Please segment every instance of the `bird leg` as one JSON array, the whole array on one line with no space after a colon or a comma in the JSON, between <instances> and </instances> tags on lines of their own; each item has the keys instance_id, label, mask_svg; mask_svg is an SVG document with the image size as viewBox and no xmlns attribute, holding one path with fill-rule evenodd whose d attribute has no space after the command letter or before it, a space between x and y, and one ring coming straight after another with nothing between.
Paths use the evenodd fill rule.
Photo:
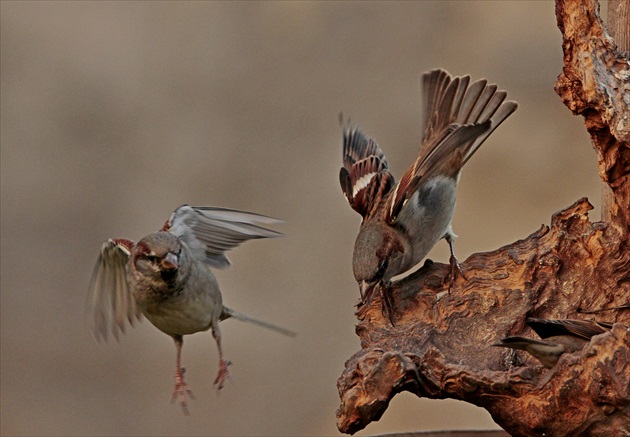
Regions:
<instances>
[{"instance_id":1,"label":"bird leg","mask_svg":"<svg viewBox=\"0 0 630 437\"><path fill-rule=\"evenodd\" d=\"M393 326L395 326L394 319L396 312L395 312L392 299L390 295L390 289L389 282L387 285L381 281L366 285L364 281L360 287L361 300L360 298L359 308L356 313L359 317L363 317L364 312L371 307L374 297L376 288L378 287L381 304L381 309L382 315L388 319Z\"/></svg>"},{"instance_id":2,"label":"bird leg","mask_svg":"<svg viewBox=\"0 0 630 437\"><path fill-rule=\"evenodd\" d=\"M370 307L373 299L374 293L374 288L370 288L365 294L364 296L363 291L364 290L360 290L361 294L361 304L367 307Z\"/></svg>"},{"instance_id":3,"label":"bird leg","mask_svg":"<svg viewBox=\"0 0 630 437\"><path fill-rule=\"evenodd\" d=\"M395 326L394 317L396 314L391 297L389 291L390 291L389 287L382 283L378 284L380 292L382 311L383 316L387 317L393 327Z\"/></svg>"},{"instance_id":4,"label":"bird leg","mask_svg":"<svg viewBox=\"0 0 630 437\"><path fill-rule=\"evenodd\" d=\"M454 283L457 275L460 275L464 280L468 280L467 279L454 253L454 243L453 238L449 233L444 237L449 245L451 255L449 260L450 266L450 279L448 291L452 289Z\"/></svg>"},{"instance_id":5,"label":"bird leg","mask_svg":"<svg viewBox=\"0 0 630 437\"><path fill-rule=\"evenodd\" d=\"M221 344L221 338L220 331L218 327L218 321L215 323L213 323L212 332L214 338L216 342L219 356L219 369L217 375L215 379L214 384L217 388L217 390L221 390L223 388L225 380L229 378L230 376L229 368L227 367L232 363L229 361L224 359L223 356Z\"/></svg>"},{"instance_id":6,"label":"bird leg","mask_svg":"<svg viewBox=\"0 0 630 437\"><path fill-rule=\"evenodd\" d=\"M181 352L183 344L183 337L179 335L177 336L173 336L175 343L177 352L176 357L176 367L174 376L175 378L175 388L173 393L171 402L174 402L176 398L179 398L180 404L185 415L189 415L186 399L186 395L190 396L191 400L195 398L184 379L185 368L181 366Z\"/></svg>"}]
</instances>

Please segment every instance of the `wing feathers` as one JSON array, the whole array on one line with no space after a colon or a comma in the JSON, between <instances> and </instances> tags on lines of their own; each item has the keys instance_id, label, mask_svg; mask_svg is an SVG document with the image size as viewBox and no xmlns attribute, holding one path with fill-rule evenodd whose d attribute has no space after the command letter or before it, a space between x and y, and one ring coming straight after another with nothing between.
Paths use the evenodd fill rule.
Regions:
<instances>
[{"instance_id":1,"label":"wing feathers","mask_svg":"<svg viewBox=\"0 0 630 437\"><path fill-rule=\"evenodd\" d=\"M254 213L224 208L208 207L196 207L184 205L175 210L162 229L173 233L188 245L195 257L210 266L218 268L224 268L229 266L230 262L225 253L229 250L250 239L270 238L282 237L281 233L259 226L258 223L267 224L278 224L282 221L269 217Z\"/></svg>"},{"instance_id":2,"label":"wing feathers","mask_svg":"<svg viewBox=\"0 0 630 437\"><path fill-rule=\"evenodd\" d=\"M440 174L457 178L460 170L485 140L517 107L516 102L505 102L507 92L498 90L497 85L487 83L486 79L477 80L469 86L469 76L451 78L449 74L443 70L434 70L423 74L423 88L425 92L425 123L423 141L416 160L403 176L388 201L387 222L393 223L408 200L432 175Z\"/></svg>"},{"instance_id":3,"label":"wing feathers","mask_svg":"<svg viewBox=\"0 0 630 437\"><path fill-rule=\"evenodd\" d=\"M282 222L273 218L249 212L210 207L193 207L185 205L175 210L161 230L170 231L187 244L195 257L211 266L226 267L230 264L225 252L245 241L258 238L272 238L282 236L280 233L263 227L257 224L277 224ZM126 267L134 242L123 239L111 239L103 245L90 281L87 306L87 311L90 321L90 328L97 340L107 340L110 333L118 340L127 323L133 325L142 315L129 288L126 275Z\"/></svg>"},{"instance_id":4,"label":"wing feathers","mask_svg":"<svg viewBox=\"0 0 630 437\"><path fill-rule=\"evenodd\" d=\"M89 288L88 301L88 314L90 318L90 329L97 340L107 340L110 332L118 340L120 336L125 330L126 323L133 325L136 320L141 320L141 313L134 299L129 290L126 277L126 266L131 248L134 244L130 240L118 239L111 239L102 246L101 253L94 269Z\"/></svg>"},{"instance_id":5,"label":"wing feathers","mask_svg":"<svg viewBox=\"0 0 630 437\"><path fill-rule=\"evenodd\" d=\"M570 334L584 339L589 340L595 335L599 335L608 331L612 328L612 324L604 322L598 322L587 320L559 319L546 319L528 318L526 322L541 338L545 338L562 335Z\"/></svg>"},{"instance_id":6,"label":"wing feathers","mask_svg":"<svg viewBox=\"0 0 630 437\"><path fill-rule=\"evenodd\" d=\"M367 137L360 129L344 127L343 134L344 138L343 145L343 160L344 166L340 170L340 185L345 196L353 209L366 218L376 211L380 202L390 190L394 183L394 179L388 169L388 165L384 154L377 144L372 139Z\"/></svg>"},{"instance_id":7,"label":"wing feathers","mask_svg":"<svg viewBox=\"0 0 630 437\"><path fill-rule=\"evenodd\" d=\"M460 110L458 114L454 114L454 118L453 122L460 124L464 124L472 122L475 120L472 115L475 110L477 103L487 84L487 80L481 79L482 80L475 81L468 89L465 94ZM432 108L427 108L430 112Z\"/></svg>"}]
</instances>

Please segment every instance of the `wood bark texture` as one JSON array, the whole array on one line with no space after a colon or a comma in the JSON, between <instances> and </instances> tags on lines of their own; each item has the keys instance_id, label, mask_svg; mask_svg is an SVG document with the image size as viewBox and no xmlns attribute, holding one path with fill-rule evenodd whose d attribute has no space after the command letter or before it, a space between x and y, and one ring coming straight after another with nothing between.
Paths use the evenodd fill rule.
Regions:
<instances>
[{"instance_id":1,"label":"wood bark texture","mask_svg":"<svg viewBox=\"0 0 630 437\"><path fill-rule=\"evenodd\" d=\"M585 197L552 216L551 222L525 238L492 252L473 254L461 265L467 279L458 278L448 293L449 266L428 261L420 270L392 286L394 309L398 315L395 327L382 315L380 299L376 297L369 308L361 308L356 329L362 348L348 360L337 384L341 400L337 415L339 431L352 434L381 417L393 396L404 390L431 399L456 398L487 409L498 424L512 435L532 436L545 435L630 435L630 311L626 308L589 313L596 310L630 305L630 59L627 53L619 52L600 20L596 0L557 0L556 7L557 23L563 35L564 68L556 84L556 91L572 112L582 115L596 151L601 179L611 188L605 222L590 222L588 212L592 207ZM588 319L615 323L611 331L594 337L581 351L563 355L556 366L548 370L527 353L491 346L505 336L517 335L538 338L525 324L526 317Z\"/></svg>"}]
</instances>

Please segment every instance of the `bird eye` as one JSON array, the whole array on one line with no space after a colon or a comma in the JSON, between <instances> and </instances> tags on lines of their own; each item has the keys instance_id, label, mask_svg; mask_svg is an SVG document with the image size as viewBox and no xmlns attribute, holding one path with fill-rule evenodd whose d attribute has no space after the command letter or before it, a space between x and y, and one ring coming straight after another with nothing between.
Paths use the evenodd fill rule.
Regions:
<instances>
[{"instance_id":1,"label":"bird eye","mask_svg":"<svg viewBox=\"0 0 630 437\"><path fill-rule=\"evenodd\" d=\"M384 260L380 262L377 272L377 276L381 278L384 274L387 267L387 259Z\"/></svg>"},{"instance_id":2,"label":"bird eye","mask_svg":"<svg viewBox=\"0 0 630 437\"><path fill-rule=\"evenodd\" d=\"M157 262L158 258L157 256L153 255L146 255L145 257L149 262L153 263Z\"/></svg>"}]
</instances>

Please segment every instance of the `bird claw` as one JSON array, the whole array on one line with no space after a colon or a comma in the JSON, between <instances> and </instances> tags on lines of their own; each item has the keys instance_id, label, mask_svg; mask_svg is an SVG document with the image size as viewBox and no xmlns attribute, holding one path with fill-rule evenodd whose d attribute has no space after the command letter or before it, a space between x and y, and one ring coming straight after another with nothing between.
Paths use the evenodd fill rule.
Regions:
<instances>
[{"instance_id":1,"label":"bird claw","mask_svg":"<svg viewBox=\"0 0 630 437\"><path fill-rule=\"evenodd\" d=\"M457 275L461 276L464 280L468 280L464 273L462 269L460 264L454 254L452 254L449 260L450 266L450 276L448 292L452 289Z\"/></svg>"},{"instance_id":2,"label":"bird claw","mask_svg":"<svg viewBox=\"0 0 630 437\"><path fill-rule=\"evenodd\" d=\"M175 369L175 388L172 396L171 403L173 403L178 397L184 414L188 417L190 414L187 405L187 401L186 396L188 395L192 401L195 397L184 380L185 367Z\"/></svg>"},{"instance_id":3,"label":"bird claw","mask_svg":"<svg viewBox=\"0 0 630 437\"><path fill-rule=\"evenodd\" d=\"M218 391L222 389L226 380L231 377L228 366L231 365L231 361L221 359L219 363L219 369L217 375L215 379L214 384Z\"/></svg>"},{"instance_id":4,"label":"bird claw","mask_svg":"<svg viewBox=\"0 0 630 437\"><path fill-rule=\"evenodd\" d=\"M379 291L379 296L381 307L381 313L390 322L392 326L396 326L394 321L397 314L394 308L392 297L389 293L390 291L389 286L380 282L374 288L378 287ZM356 304L357 308L354 314L362 320L363 320L369 308L371 307L374 300L375 289L372 289L366 296L362 296Z\"/></svg>"},{"instance_id":5,"label":"bird claw","mask_svg":"<svg viewBox=\"0 0 630 437\"><path fill-rule=\"evenodd\" d=\"M383 316L387 317L393 327L395 327L394 319L396 314L390 294L387 292L390 290L385 290L385 285L381 283L379 287L380 291L381 303L382 308L381 308Z\"/></svg>"}]
</instances>

